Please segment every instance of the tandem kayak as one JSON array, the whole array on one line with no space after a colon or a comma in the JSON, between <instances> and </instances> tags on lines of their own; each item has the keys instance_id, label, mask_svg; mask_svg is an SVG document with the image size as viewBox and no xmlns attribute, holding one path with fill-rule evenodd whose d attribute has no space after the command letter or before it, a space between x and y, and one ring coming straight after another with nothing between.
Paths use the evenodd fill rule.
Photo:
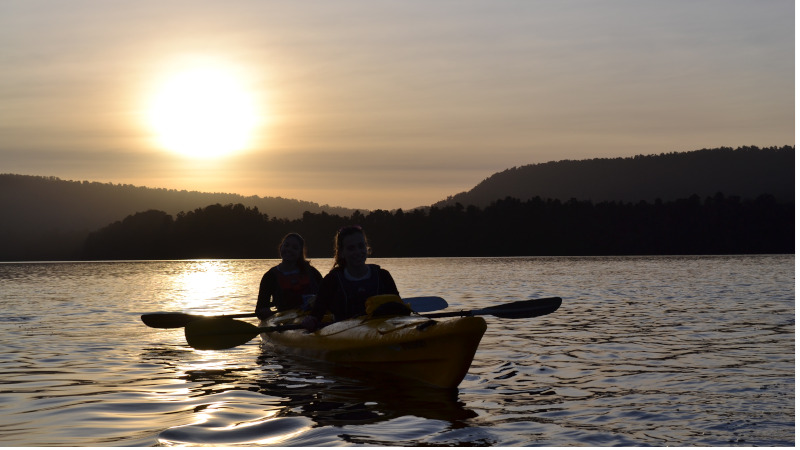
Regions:
<instances>
[{"instance_id":1,"label":"tandem kayak","mask_svg":"<svg viewBox=\"0 0 800 450\"><path fill-rule=\"evenodd\" d=\"M276 331L261 333L262 340L276 350L367 371L383 372L442 388L456 388L467 373L481 339L487 327L484 319L480 317L455 317L436 320L417 315L406 316L360 317L332 323L312 333L302 330ZM262 327L278 327L298 323L302 318L295 310L276 314L261 323Z\"/></svg>"},{"instance_id":2,"label":"tandem kayak","mask_svg":"<svg viewBox=\"0 0 800 450\"><path fill-rule=\"evenodd\" d=\"M367 299L366 310L369 315L330 324L312 333L305 331L301 323L304 316L295 311L278 312L258 326L226 316L192 318L185 326L185 334L188 345L198 350L221 350L241 345L260 335L263 341L278 351L287 352L362 370L389 373L443 388L455 388L466 375L486 327L486 323L479 315L489 315L505 319L532 318L552 313L560 307L562 300L558 297L524 300L477 309L417 315L396 296L377 296ZM166 321L172 324L175 313L169 313ZM146 323L156 317L142 315Z\"/></svg>"}]
</instances>

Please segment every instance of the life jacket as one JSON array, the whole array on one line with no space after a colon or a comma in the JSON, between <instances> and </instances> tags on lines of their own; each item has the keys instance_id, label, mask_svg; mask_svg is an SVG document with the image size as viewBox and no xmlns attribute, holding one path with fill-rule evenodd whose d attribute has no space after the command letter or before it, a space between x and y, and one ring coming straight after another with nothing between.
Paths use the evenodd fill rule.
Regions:
<instances>
[{"instance_id":1,"label":"life jacket","mask_svg":"<svg viewBox=\"0 0 800 450\"><path fill-rule=\"evenodd\" d=\"M298 272L286 274L278 270L276 275L278 285L283 294L282 299L285 305L281 305L282 309L299 308L303 303L303 294L316 294L317 288L312 278L308 272Z\"/></svg>"}]
</instances>

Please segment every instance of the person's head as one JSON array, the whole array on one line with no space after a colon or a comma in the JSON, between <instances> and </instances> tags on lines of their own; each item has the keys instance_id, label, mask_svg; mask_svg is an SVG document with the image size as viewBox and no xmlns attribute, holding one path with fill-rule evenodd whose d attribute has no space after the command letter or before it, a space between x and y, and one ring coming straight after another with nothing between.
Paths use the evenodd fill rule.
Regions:
<instances>
[{"instance_id":1,"label":"person's head","mask_svg":"<svg viewBox=\"0 0 800 450\"><path fill-rule=\"evenodd\" d=\"M370 251L368 244L366 235L360 226L355 225L353 226L347 226L339 229L335 237L334 260L333 268L346 268L349 264L354 266L364 264Z\"/></svg>"},{"instance_id":2,"label":"person's head","mask_svg":"<svg viewBox=\"0 0 800 450\"><path fill-rule=\"evenodd\" d=\"M298 233L289 233L283 237L279 245L278 249L281 259L286 262L293 262L302 267L307 263L306 258L306 247L304 239Z\"/></svg>"}]
</instances>

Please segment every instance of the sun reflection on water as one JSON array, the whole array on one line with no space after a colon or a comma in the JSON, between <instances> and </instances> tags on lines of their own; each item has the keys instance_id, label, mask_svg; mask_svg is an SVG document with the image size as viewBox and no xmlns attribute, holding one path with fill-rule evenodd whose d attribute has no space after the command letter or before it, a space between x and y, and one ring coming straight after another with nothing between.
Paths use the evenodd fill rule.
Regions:
<instances>
[{"instance_id":1,"label":"sun reflection on water","mask_svg":"<svg viewBox=\"0 0 800 450\"><path fill-rule=\"evenodd\" d=\"M198 312L218 313L229 307L229 301L232 291L232 286L237 283L240 275L233 271L230 261L220 260L196 260L187 262L188 265L185 270L176 274L171 280L171 291L178 293L178 297L173 299L173 308Z\"/></svg>"}]
</instances>

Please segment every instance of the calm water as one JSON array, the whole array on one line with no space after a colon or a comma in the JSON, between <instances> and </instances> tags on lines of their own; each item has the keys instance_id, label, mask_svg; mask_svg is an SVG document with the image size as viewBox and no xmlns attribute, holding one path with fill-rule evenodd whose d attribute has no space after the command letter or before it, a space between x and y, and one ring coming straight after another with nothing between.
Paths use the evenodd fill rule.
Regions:
<instances>
[{"instance_id":1,"label":"calm water","mask_svg":"<svg viewBox=\"0 0 800 450\"><path fill-rule=\"evenodd\" d=\"M487 317L488 328L469 373L456 392L442 392L377 380L322 365L263 352L259 339L226 351L196 351L186 345L182 330L148 329L139 319L141 312L188 311L219 314L252 310L261 274L276 261L209 261L0 264L0 445L9 446L277 445L281 446L404 445L591 446L793 446L795 441L795 360L794 255L781 256L699 257L411 259L372 260L391 270L403 296L442 295L455 308L474 308L522 299L561 296L565 302L557 313L533 319L506 320ZM321 260L314 263L325 273L330 262Z\"/></svg>"}]
</instances>

